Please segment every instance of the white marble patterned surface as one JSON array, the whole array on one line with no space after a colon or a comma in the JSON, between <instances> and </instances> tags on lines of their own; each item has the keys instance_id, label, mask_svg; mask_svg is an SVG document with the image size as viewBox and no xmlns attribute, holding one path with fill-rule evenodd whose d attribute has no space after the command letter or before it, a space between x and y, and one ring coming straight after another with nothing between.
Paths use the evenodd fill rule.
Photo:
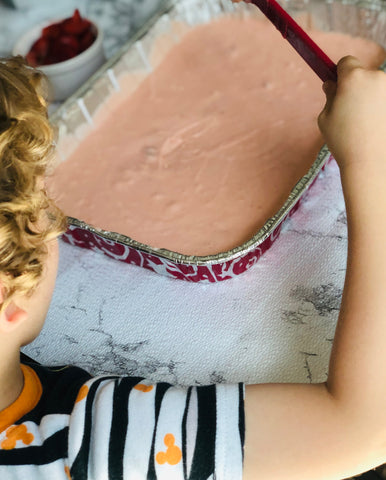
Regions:
<instances>
[{"instance_id":1,"label":"white marble patterned surface","mask_svg":"<svg viewBox=\"0 0 386 480\"><path fill-rule=\"evenodd\" d=\"M155 380L164 380L182 384L243 381L250 382L294 381L305 382L326 380L329 355L338 313L344 278L347 242L345 214L337 167L333 162L318 180L307 200L286 226L279 240L250 271L233 280L211 285L193 284L165 278L139 268L114 261L96 253L61 244L61 257L57 286L45 327L40 337L25 349L26 353L42 362L59 364L71 362L89 369L92 373L113 372L143 375ZM0 54L8 54L19 34L36 21L69 13L76 3L90 17L101 25L105 33L105 49L109 58L156 7L154 0L85 0L54 2L41 1L41 6L16 11L0 6Z\"/></svg>"},{"instance_id":2,"label":"white marble patterned surface","mask_svg":"<svg viewBox=\"0 0 386 480\"><path fill-rule=\"evenodd\" d=\"M329 355L338 313L344 277L347 242L345 216L337 166L333 162L314 186L306 201L289 222L279 239L251 270L234 279L216 284L195 284L167 278L137 267L117 262L97 253L61 244L61 258L57 286L44 331L36 341L25 349L27 354L43 362L60 364L70 361L94 372L117 372L145 376L151 379L183 384L205 384L215 382L269 382L276 381L313 382L326 380Z\"/></svg>"}]
</instances>

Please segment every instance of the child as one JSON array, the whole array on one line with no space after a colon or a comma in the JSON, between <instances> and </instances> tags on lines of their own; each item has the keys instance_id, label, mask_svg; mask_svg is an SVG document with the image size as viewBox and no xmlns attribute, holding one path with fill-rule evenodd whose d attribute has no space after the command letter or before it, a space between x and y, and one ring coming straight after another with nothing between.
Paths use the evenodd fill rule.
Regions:
<instances>
[{"instance_id":1,"label":"child","mask_svg":"<svg viewBox=\"0 0 386 480\"><path fill-rule=\"evenodd\" d=\"M346 57L338 63L338 84L327 82L324 87L328 102L319 118L320 128L340 167L348 220L349 247L346 281L327 383L311 385L222 385L182 389L165 384L151 385L141 379L112 376L94 378L77 367L47 368L32 364L20 365L19 348L37 336L44 322L54 285L57 266L58 250L55 238L66 228L63 215L45 196L43 177L53 149L53 140L40 87L41 75L25 65L20 58L0 61L0 382L0 479L118 479L269 480L283 478L290 480L339 480L365 471L386 462L386 357L383 353L386 340L386 308L383 291L386 282L385 225L381 216L386 203L384 184L386 169L384 129L386 122L386 77L383 72L364 70L355 57Z\"/></svg>"}]
</instances>

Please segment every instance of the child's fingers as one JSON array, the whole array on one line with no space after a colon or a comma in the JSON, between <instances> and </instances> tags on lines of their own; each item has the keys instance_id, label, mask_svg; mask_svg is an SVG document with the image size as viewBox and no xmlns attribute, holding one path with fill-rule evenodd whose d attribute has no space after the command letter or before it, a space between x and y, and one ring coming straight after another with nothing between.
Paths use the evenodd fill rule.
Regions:
<instances>
[{"instance_id":1,"label":"child's fingers","mask_svg":"<svg viewBox=\"0 0 386 480\"><path fill-rule=\"evenodd\" d=\"M326 95L326 101L325 105L318 118L318 124L321 131L323 132L324 124L326 120L326 117L331 109L336 94L337 84L334 82L329 80L323 83L323 90Z\"/></svg>"},{"instance_id":2,"label":"child's fingers","mask_svg":"<svg viewBox=\"0 0 386 480\"><path fill-rule=\"evenodd\" d=\"M350 73L354 70L359 68L364 69L360 62L356 57L352 56L347 56L340 59L337 65L338 83L328 80L323 85L323 90L326 95L326 103L322 113L326 114L330 111L337 92L338 84Z\"/></svg>"},{"instance_id":3,"label":"child's fingers","mask_svg":"<svg viewBox=\"0 0 386 480\"><path fill-rule=\"evenodd\" d=\"M335 94L337 85L335 84L337 83L331 80L326 80L328 81L324 82L322 88L327 97Z\"/></svg>"},{"instance_id":4,"label":"child's fingers","mask_svg":"<svg viewBox=\"0 0 386 480\"><path fill-rule=\"evenodd\" d=\"M363 66L358 58L357 58L353 56L349 55L340 59L337 65L338 83L340 78L342 78L353 71L354 70L358 68L363 69Z\"/></svg>"},{"instance_id":5,"label":"child's fingers","mask_svg":"<svg viewBox=\"0 0 386 480\"><path fill-rule=\"evenodd\" d=\"M337 88L337 84L331 80L327 80L323 85L323 90L326 95L326 104L325 109L329 109L335 96Z\"/></svg>"}]
</instances>

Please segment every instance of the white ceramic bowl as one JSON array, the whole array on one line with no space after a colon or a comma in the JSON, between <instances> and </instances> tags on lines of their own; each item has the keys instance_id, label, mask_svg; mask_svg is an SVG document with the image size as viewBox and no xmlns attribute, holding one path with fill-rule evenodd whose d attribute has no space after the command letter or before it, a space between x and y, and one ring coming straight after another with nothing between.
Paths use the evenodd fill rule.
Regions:
<instances>
[{"instance_id":1,"label":"white ceramic bowl","mask_svg":"<svg viewBox=\"0 0 386 480\"><path fill-rule=\"evenodd\" d=\"M105 57L102 43L103 37L102 31L93 22L92 24L96 32L96 38L91 46L77 56L65 61L55 64L37 67L49 78L51 89L49 93L49 101L62 101L66 99L80 87L105 61ZM44 27L62 20L55 19L38 25L25 33L16 43L13 49L13 55L19 55L26 56L34 42L40 37Z\"/></svg>"}]
</instances>

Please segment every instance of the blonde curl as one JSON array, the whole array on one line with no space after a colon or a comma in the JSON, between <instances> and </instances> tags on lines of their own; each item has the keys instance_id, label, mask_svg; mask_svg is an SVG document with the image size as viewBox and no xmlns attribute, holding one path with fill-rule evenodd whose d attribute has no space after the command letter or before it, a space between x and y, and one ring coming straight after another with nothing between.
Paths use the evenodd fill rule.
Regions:
<instances>
[{"instance_id":1,"label":"blonde curl","mask_svg":"<svg viewBox=\"0 0 386 480\"><path fill-rule=\"evenodd\" d=\"M29 67L20 56L0 60L0 277L3 301L0 305L0 312L11 302L14 295L30 295L38 285L43 273L48 241L57 237L66 229L66 217L56 206L48 196L43 184L43 180L54 151L54 132L48 120L46 104L44 98L45 79L42 73Z\"/></svg>"}]
</instances>

